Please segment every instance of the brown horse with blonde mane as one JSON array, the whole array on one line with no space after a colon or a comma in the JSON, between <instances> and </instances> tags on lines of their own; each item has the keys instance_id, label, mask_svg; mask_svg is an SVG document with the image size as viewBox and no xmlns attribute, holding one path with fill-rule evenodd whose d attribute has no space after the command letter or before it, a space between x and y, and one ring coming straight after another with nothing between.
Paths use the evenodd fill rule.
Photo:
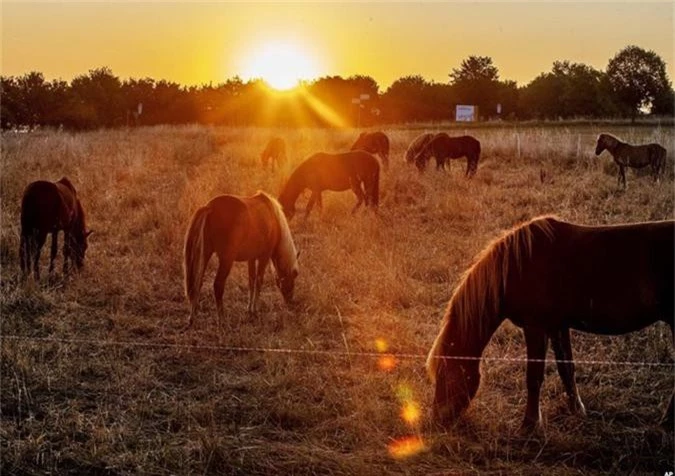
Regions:
<instances>
[{"instance_id":1,"label":"brown horse with blonde mane","mask_svg":"<svg viewBox=\"0 0 675 476\"><path fill-rule=\"evenodd\" d=\"M620 141L617 137L604 133L598 136L595 152L596 156L606 150L611 154L614 160L619 167L618 184L626 189L625 167L642 168L650 165L653 179L657 183L665 168L667 150L657 143L653 143L642 145L633 145Z\"/></svg>"},{"instance_id":2,"label":"brown horse with blonde mane","mask_svg":"<svg viewBox=\"0 0 675 476\"><path fill-rule=\"evenodd\" d=\"M317 153L300 163L292 173L282 190L279 200L287 217L291 219L295 213L295 204L298 197L305 189L309 189L312 193L306 207L305 217L309 215L315 203L322 207L321 193L325 190L336 191L343 191L351 189L357 197L357 202L353 208L352 213L356 211L361 204L365 202L366 206L377 207L379 200L379 184L380 166L377 158L367 152L359 150L339 154Z\"/></svg>"},{"instance_id":3,"label":"brown horse with blonde mane","mask_svg":"<svg viewBox=\"0 0 675 476\"><path fill-rule=\"evenodd\" d=\"M486 248L475 263L464 275L451 298L438 335L428 355L427 370L435 386L432 414L435 421L446 428L464 411L478 390L480 380L479 363L484 348L505 318L523 328L527 347L527 403L522 429L529 432L541 426L539 395L544 376L545 358L549 339L554 349L558 370L573 413L586 414L576 386L569 329L598 334L615 335L636 331L659 321L667 322L673 332L675 221L652 222L609 226L582 226L547 217L535 219L512 230ZM673 398L664 416L664 424L672 429L673 419Z\"/></svg>"},{"instance_id":4,"label":"brown horse with blonde mane","mask_svg":"<svg viewBox=\"0 0 675 476\"><path fill-rule=\"evenodd\" d=\"M214 291L219 327L224 320L223 295L225 282L235 261L248 261L249 291L248 313L256 313L259 295L267 265L271 261L277 273L276 282L286 303L292 300L295 280L298 274L297 252L288 224L277 200L262 192L250 197L227 195L218 196L196 211L192 218L185 238L184 255L185 290L191 309L187 327L191 326L198 307L199 295L204 273L210 257L215 253L219 261L214 283Z\"/></svg>"},{"instance_id":5,"label":"brown horse with blonde mane","mask_svg":"<svg viewBox=\"0 0 675 476\"><path fill-rule=\"evenodd\" d=\"M286 145L284 139L280 137L273 137L268 143L261 155L261 161L263 168L267 168L268 162L273 170L277 166L282 168L286 161Z\"/></svg>"},{"instance_id":6,"label":"brown horse with blonde mane","mask_svg":"<svg viewBox=\"0 0 675 476\"><path fill-rule=\"evenodd\" d=\"M389 139L385 133L379 131L375 132L362 132L354 143L351 148L352 151L357 150L363 150L370 153L379 155L382 160L383 165L385 169L388 169L389 163L389 157L390 143Z\"/></svg>"},{"instance_id":7,"label":"brown horse with blonde mane","mask_svg":"<svg viewBox=\"0 0 675 476\"><path fill-rule=\"evenodd\" d=\"M423 133L414 139L410 144L405 154L405 162L411 164L416 163L416 158L420 153L433 138L437 134L433 133Z\"/></svg>"},{"instance_id":8,"label":"brown horse with blonde mane","mask_svg":"<svg viewBox=\"0 0 675 476\"><path fill-rule=\"evenodd\" d=\"M48 234L52 233L49 273L53 272L58 246L58 232L62 230L64 234L63 257L63 273L67 274L69 261L73 261L79 270L83 265L86 251L88 246L87 239L92 232L86 229L85 220L85 214L74 187L68 178L64 177L57 182L39 181L30 183L24 191L21 205L20 262L23 278L27 278L32 262L35 280L39 280L39 262L41 251Z\"/></svg>"}]
</instances>

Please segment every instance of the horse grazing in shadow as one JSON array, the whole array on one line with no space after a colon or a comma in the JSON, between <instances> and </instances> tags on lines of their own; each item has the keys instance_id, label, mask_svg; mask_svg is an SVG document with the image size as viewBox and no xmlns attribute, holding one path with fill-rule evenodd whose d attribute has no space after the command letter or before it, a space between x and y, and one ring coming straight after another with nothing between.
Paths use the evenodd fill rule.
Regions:
<instances>
[{"instance_id":1,"label":"horse grazing in shadow","mask_svg":"<svg viewBox=\"0 0 675 476\"><path fill-rule=\"evenodd\" d=\"M366 206L377 207L379 202L379 185L380 167L378 159L368 152L358 150L339 154L317 153L312 155L297 166L283 188L279 197L280 202L287 217L291 219L295 213L295 203L298 197L306 188L312 192L306 207L305 217L308 217L315 203L322 207L321 193L325 190L336 191L343 191L351 189L357 197L357 202L353 208L352 213L356 211L361 204L365 202Z\"/></svg>"},{"instance_id":2,"label":"horse grazing in shadow","mask_svg":"<svg viewBox=\"0 0 675 476\"><path fill-rule=\"evenodd\" d=\"M219 263L214 282L214 295L217 309L218 327L224 322L223 299L224 285L234 262L248 261L249 287L248 313L256 314L259 295L267 265L271 260L276 272L276 282L286 303L291 303L295 280L298 275L298 254L287 221L279 204L274 198L260 191L256 195L249 197L222 195L216 197L195 212L189 225L185 240L184 255L185 292L191 307L187 328L191 327L197 311L199 296L205 270L211 256L216 253Z\"/></svg>"},{"instance_id":3,"label":"horse grazing in shadow","mask_svg":"<svg viewBox=\"0 0 675 476\"><path fill-rule=\"evenodd\" d=\"M361 133L351 148L352 151L357 150L363 150L370 153L379 155L382 161L384 168L388 170L389 162L389 158L390 142L388 136L382 132L378 131L373 133L365 132Z\"/></svg>"},{"instance_id":4,"label":"horse grazing in shadow","mask_svg":"<svg viewBox=\"0 0 675 476\"><path fill-rule=\"evenodd\" d=\"M272 137L260 156L263 168L267 168L268 161L272 169L274 169L275 165L281 167L286 163L286 145L284 139L277 137Z\"/></svg>"},{"instance_id":5,"label":"horse grazing in shadow","mask_svg":"<svg viewBox=\"0 0 675 476\"><path fill-rule=\"evenodd\" d=\"M427 161L432 157L436 158L437 169L444 169L449 160L463 157L467 157L467 167L465 175L470 178L475 174L481 151L481 146L479 141L471 136L450 137L447 133L441 132L432 137L418 154L415 160L416 165L421 172L425 169Z\"/></svg>"},{"instance_id":6,"label":"horse grazing in shadow","mask_svg":"<svg viewBox=\"0 0 675 476\"><path fill-rule=\"evenodd\" d=\"M480 383L479 360L484 348L505 317L523 329L527 348L527 401L522 431L533 431L541 426L539 395L543 378L548 340L552 343L559 373L573 413L586 414L576 386L570 336L570 328L596 334L617 335L635 331L659 321L667 322L673 331L675 221L652 222L611 226L582 226L543 216L512 230L486 248L464 275L451 298L438 335L428 355L427 370L435 386L432 415L436 422L446 427L464 411L476 393ZM673 429L673 402L672 397L663 422Z\"/></svg>"},{"instance_id":7,"label":"horse grazing in shadow","mask_svg":"<svg viewBox=\"0 0 675 476\"><path fill-rule=\"evenodd\" d=\"M609 134L603 133L598 136L595 152L596 156L606 150L611 154L614 160L619 167L618 184L626 188L625 167L642 168L650 165L654 181L658 182L660 176L665 168L667 150L657 143L653 143L642 145L632 145L621 141L617 138Z\"/></svg>"},{"instance_id":8,"label":"horse grazing in shadow","mask_svg":"<svg viewBox=\"0 0 675 476\"><path fill-rule=\"evenodd\" d=\"M41 181L32 182L25 188L21 202L20 263L23 279L27 277L32 263L35 281L39 281L39 262L41 251L48 234L52 233L49 273L53 273L58 246L58 232L62 230L64 234L63 257L63 270L64 276L69 270L69 261L73 261L79 270L83 265L86 251L88 246L87 239L92 232L86 229L85 220L85 214L74 187L68 178L64 177L57 182Z\"/></svg>"},{"instance_id":9,"label":"horse grazing in shadow","mask_svg":"<svg viewBox=\"0 0 675 476\"><path fill-rule=\"evenodd\" d=\"M411 164L416 163L416 158L428 143L436 134L434 133L423 133L414 139L410 144L405 154L405 159L406 163Z\"/></svg>"}]
</instances>

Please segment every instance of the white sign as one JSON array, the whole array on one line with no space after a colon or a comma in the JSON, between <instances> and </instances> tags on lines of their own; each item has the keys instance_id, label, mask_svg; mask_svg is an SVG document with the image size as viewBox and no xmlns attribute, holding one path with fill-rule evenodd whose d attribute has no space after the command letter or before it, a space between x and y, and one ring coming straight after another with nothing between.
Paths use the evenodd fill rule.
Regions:
<instances>
[{"instance_id":1,"label":"white sign","mask_svg":"<svg viewBox=\"0 0 675 476\"><path fill-rule=\"evenodd\" d=\"M459 122L472 122L476 120L477 112L477 107L472 105L457 105L456 108L455 120Z\"/></svg>"},{"instance_id":2,"label":"white sign","mask_svg":"<svg viewBox=\"0 0 675 476\"><path fill-rule=\"evenodd\" d=\"M360 104L360 99L358 98L354 98L351 100L352 104Z\"/></svg>"},{"instance_id":3,"label":"white sign","mask_svg":"<svg viewBox=\"0 0 675 476\"><path fill-rule=\"evenodd\" d=\"M497 114L501 114L502 110L502 106L501 103L498 103L496 109L497 110Z\"/></svg>"},{"instance_id":4,"label":"white sign","mask_svg":"<svg viewBox=\"0 0 675 476\"><path fill-rule=\"evenodd\" d=\"M368 100L370 99L370 95L368 94L361 94L360 97L361 100Z\"/></svg>"}]
</instances>

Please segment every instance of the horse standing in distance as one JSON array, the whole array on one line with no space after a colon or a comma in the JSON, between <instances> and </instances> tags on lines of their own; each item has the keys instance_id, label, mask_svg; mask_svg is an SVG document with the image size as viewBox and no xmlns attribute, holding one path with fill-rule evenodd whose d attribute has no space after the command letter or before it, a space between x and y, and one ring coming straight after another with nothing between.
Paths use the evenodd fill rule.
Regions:
<instances>
[{"instance_id":1,"label":"horse standing in distance","mask_svg":"<svg viewBox=\"0 0 675 476\"><path fill-rule=\"evenodd\" d=\"M312 192L306 207L305 215L307 219L315 203L322 209L321 193L325 190L336 191L343 191L351 189L357 197L357 202L352 210L353 214L364 201L367 206L377 208L379 201L379 188L380 166L378 159L370 153L360 150L335 154L323 153L316 153L300 163L292 173L279 196L279 200L288 219L292 218L295 213L295 204L299 195L307 188Z\"/></svg>"},{"instance_id":2,"label":"horse standing in distance","mask_svg":"<svg viewBox=\"0 0 675 476\"><path fill-rule=\"evenodd\" d=\"M673 329L675 290L673 267L675 260L675 220L610 226L582 226L543 216L510 231L487 247L464 275L451 298L438 335L428 355L427 370L435 386L432 413L436 422L446 427L464 411L478 390L480 380L479 363L483 350L505 317L524 330L527 353L527 401L522 430L531 431L541 427L539 396L544 374L548 340L552 342L559 373L568 396L571 411L583 415L585 410L576 386L570 336L570 329L598 334L615 335L636 331L659 321L666 322ZM673 397L662 422L671 430L673 423Z\"/></svg>"},{"instance_id":3,"label":"horse standing in distance","mask_svg":"<svg viewBox=\"0 0 675 476\"><path fill-rule=\"evenodd\" d=\"M362 132L350 149L353 151L358 150L363 150L370 153L379 155L382 161L384 168L388 170L389 164L389 159L390 141L386 134L379 132Z\"/></svg>"},{"instance_id":4,"label":"horse standing in distance","mask_svg":"<svg viewBox=\"0 0 675 476\"><path fill-rule=\"evenodd\" d=\"M286 161L286 145L284 139L279 137L273 137L268 143L266 147L263 151L260 156L263 168L267 167L268 161L270 164L272 169L274 169L275 165L282 168Z\"/></svg>"},{"instance_id":5,"label":"horse standing in distance","mask_svg":"<svg viewBox=\"0 0 675 476\"><path fill-rule=\"evenodd\" d=\"M405 155L405 159L406 163L411 164L416 163L416 158L424 148L433 138L437 134L433 133L423 133L413 140L406 151Z\"/></svg>"},{"instance_id":6,"label":"horse standing in distance","mask_svg":"<svg viewBox=\"0 0 675 476\"><path fill-rule=\"evenodd\" d=\"M24 190L21 206L20 263L23 279L27 277L32 263L35 281L39 281L39 262L41 251L48 234L52 233L49 273L53 273L58 246L58 232L62 230L64 234L63 257L63 271L64 275L69 271L68 263L73 260L78 269L83 267L86 251L88 246L87 239L92 232L86 229L85 220L85 214L74 187L68 178L64 177L57 182L37 181L30 183Z\"/></svg>"},{"instance_id":7,"label":"horse standing in distance","mask_svg":"<svg viewBox=\"0 0 675 476\"><path fill-rule=\"evenodd\" d=\"M216 253L219 263L214 282L214 292L219 328L224 320L223 297L225 282L235 261L248 261L249 291L248 313L255 314L266 268L271 259L277 275L276 282L286 303L292 300L295 279L298 275L298 254L286 219L278 202L267 194L260 192L250 198L231 195L218 196L196 211L192 218L185 239L184 256L185 292L191 307L187 328L191 327L197 311L203 276L210 257Z\"/></svg>"},{"instance_id":8,"label":"horse standing in distance","mask_svg":"<svg viewBox=\"0 0 675 476\"><path fill-rule=\"evenodd\" d=\"M625 167L642 168L650 165L654 181L658 182L660 176L663 172L665 168L667 150L657 143L653 143L642 145L632 145L621 141L617 138L607 133L603 133L598 136L595 152L596 156L606 150L611 154L614 160L619 167L618 184L626 188Z\"/></svg>"},{"instance_id":9,"label":"horse standing in distance","mask_svg":"<svg viewBox=\"0 0 675 476\"><path fill-rule=\"evenodd\" d=\"M447 162L451 159L466 157L467 161L466 177L470 178L475 174L480 156L481 148L480 142L471 136L450 137L447 133L441 132L432 137L417 155L415 162L419 170L423 171L426 166L427 161L432 157L436 158L437 170L444 169Z\"/></svg>"}]
</instances>

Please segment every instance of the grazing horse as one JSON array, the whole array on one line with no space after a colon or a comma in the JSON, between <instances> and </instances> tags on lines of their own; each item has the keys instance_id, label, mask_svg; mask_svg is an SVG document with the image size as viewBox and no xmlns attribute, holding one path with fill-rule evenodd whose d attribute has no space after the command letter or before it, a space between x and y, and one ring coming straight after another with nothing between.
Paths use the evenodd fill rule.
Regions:
<instances>
[{"instance_id":1,"label":"grazing horse","mask_svg":"<svg viewBox=\"0 0 675 476\"><path fill-rule=\"evenodd\" d=\"M382 160L385 169L388 169L389 163L390 140L385 133L379 131L370 133L366 132L361 133L351 148L352 151L357 150L363 150L370 153L379 155Z\"/></svg>"},{"instance_id":2,"label":"grazing horse","mask_svg":"<svg viewBox=\"0 0 675 476\"><path fill-rule=\"evenodd\" d=\"M84 212L74 187L68 178L64 177L57 182L37 181L30 183L24 190L21 206L20 262L23 278L30 272L31 262L33 266L35 281L39 280L39 262L41 251L48 234L52 234L49 274L53 272L58 245L57 238L59 231L64 230L63 261L63 273L67 274L69 260L74 262L78 269L83 266L87 247L87 238L92 232L86 229Z\"/></svg>"},{"instance_id":3,"label":"grazing horse","mask_svg":"<svg viewBox=\"0 0 675 476\"><path fill-rule=\"evenodd\" d=\"M475 174L480 155L481 149L480 142L471 136L450 137L447 133L442 132L435 135L422 149L418 154L415 160L417 166L420 171L423 171L427 162L432 156L436 158L437 169L443 169L449 160L463 157L467 157L467 163L466 176L470 178Z\"/></svg>"},{"instance_id":4,"label":"grazing horse","mask_svg":"<svg viewBox=\"0 0 675 476\"><path fill-rule=\"evenodd\" d=\"M305 218L309 215L315 203L322 207L321 193L325 190L336 191L343 191L351 189L357 197L357 202L353 208L353 214L364 201L366 206L377 207L379 202L379 184L380 166L376 157L369 153L361 150L337 154L317 153L312 155L297 166L286 183L279 197L280 202L287 217L291 219L295 213L295 203L298 197L305 189L309 189L312 193L306 207Z\"/></svg>"},{"instance_id":5,"label":"grazing horse","mask_svg":"<svg viewBox=\"0 0 675 476\"><path fill-rule=\"evenodd\" d=\"M280 206L276 200L261 191L251 197L242 197L230 195L217 196L193 214L185 239L184 256L185 292L191 306L187 328L191 327L198 305L203 276L210 257L216 253L219 263L214 282L214 295L217 309L218 327L224 321L223 296L225 282L235 261L248 261L249 291L248 313L255 314L266 267L271 259L277 275L276 282L285 301L289 303L292 298L295 280L298 274L297 251L286 219Z\"/></svg>"},{"instance_id":6,"label":"grazing horse","mask_svg":"<svg viewBox=\"0 0 675 476\"><path fill-rule=\"evenodd\" d=\"M434 133L423 133L413 140L409 146L405 154L405 159L406 163L411 164L415 163L416 159L419 154L433 137L437 134Z\"/></svg>"},{"instance_id":7,"label":"grazing horse","mask_svg":"<svg viewBox=\"0 0 675 476\"><path fill-rule=\"evenodd\" d=\"M446 427L467 407L478 389L480 380L479 361L484 348L505 318L523 328L527 349L527 401L522 430L530 431L541 427L539 396L543 378L548 340L552 342L559 373L573 412L584 414L585 410L576 387L570 335L570 328L597 334L616 335L636 331L659 321L667 322L673 332L675 221L652 222L609 226L582 226L543 216L515 228L486 248L464 275L451 298L438 335L428 355L427 370L435 386L432 414L435 421ZM673 402L672 397L663 422L673 428Z\"/></svg>"},{"instance_id":8,"label":"grazing horse","mask_svg":"<svg viewBox=\"0 0 675 476\"><path fill-rule=\"evenodd\" d=\"M261 161L264 169L267 167L268 161L270 164L272 169L274 169L275 165L282 167L286 161L286 145L284 139L277 137L273 137L268 143L261 155Z\"/></svg>"},{"instance_id":9,"label":"grazing horse","mask_svg":"<svg viewBox=\"0 0 675 476\"><path fill-rule=\"evenodd\" d=\"M619 168L618 184L626 188L625 167L642 168L650 165L654 182L658 181L665 168L667 150L657 143L653 143L642 145L632 145L621 141L617 138L609 134L603 133L598 136L595 152L596 157L605 150L609 151Z\"/></svg>"}]
</instances>

